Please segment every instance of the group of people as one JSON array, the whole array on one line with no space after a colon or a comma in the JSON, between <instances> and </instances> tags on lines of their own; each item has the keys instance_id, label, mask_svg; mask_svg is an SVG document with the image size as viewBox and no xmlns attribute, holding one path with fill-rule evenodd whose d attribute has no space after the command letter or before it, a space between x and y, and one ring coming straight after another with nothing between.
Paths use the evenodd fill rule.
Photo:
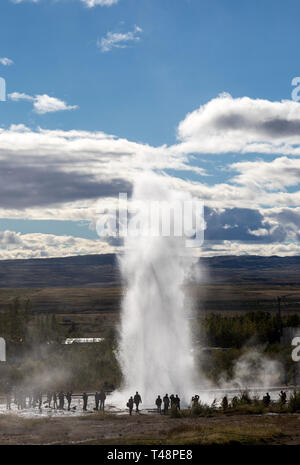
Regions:
<instances>
[{"instance_id":1,"label":"group of people","mask_svg":"<svg viewBox=\"0 0 300 465\"><path fill-rule=\"evenodd\" d=\"M72 410L76 410L76 406L71 406L73 395L72 391L65 392L48 391L46 394L46 399L43 403L43 394L41 391L26 392L25 390L17 390L12 393L9 389L6 394L6 407L9 411L13 402L19 410L38 407L41 411L43 404L47 408L51 408L59 410L65 410L65 402L68 411ZM156 408L158 413L168 414L169 408L173 409L180 410L180 399L178 395L171 394L169 397L167 393L162 399L159 394L155 401ZM99 392L97 391L94 395L95 406L94 411L104 411L105 405L106 393L103 387ZM139 407L142 402L141 396L137 390L135 395L130 397L127 404L131 416L135 405L137 414L139 411ZM82 394L83 406L83 411L87 411L89 394L85 392ZM287 399L287 393L281 390L279 394L281 403L286 405ZM270 406L271 398L268 392L263 397L263 402L266 407ZM199 395L192 396L192 406L196 408L199 404ZM222 400L222 406L224 410L228 407L228 400L226 395ZM244 393L241 400L251 402L247 394ZM232 398L232 404L234 404L236 398Z\"/></svg>"},{"instance_id":2,"label":"group of people","mask_svg":"<svg viewBox=\"0 0 300 465\"><path fill-rule=\"evenodd\" d=\"M6 392L6 409L11 411L11 404L14 403L20 411L27 408L34 408L38 407L41 411L43 404L45 408L52 408L56 410L65 410L65 404L68 411L72 410L76 410L76 406L71 406L73 395L72 390L65 393L62 391L57 392L55 391L48 391L46 394L46 399L43 403L43 394L41 391L27 392L23 390L18 390L13 393L9 391ZM105 406L106 394L105 390L101 388L100 392L97 391L94 396L95 402L94 410L104 410ZM83 411L87 411L89 394L85 392L82 394L83 406Z\"/></svg>"},{"instance_id":3,"label":"group of people","mask_svg":"<svg viewBox=\"0 0 300 465\"><path fill-rule=\"evenodd\" d=\"M169 397L167 393L162 399L159 394L155 402L156 408L158 413L168 414L169 408L173 409L180 410L180 399L178 395L171 394ZM131 396L127 403L127 407L129 408L129 413L131 416L135 404L136 408L136 412L139 413L139 406L142 401L140 394L136 391L135 397ZM280 400L282 404L286 404L287 400L287 393L281 390L279 394ZM271 398L268 392L263 397L263 402L266 407L270 405ZM192 407L198 407L200 398L197 394L192 397ZM223 410L226 410L228 407L228 400L227 396L224 396L221 403ZM247 403L251 403L250 397L244 392L241 398L243 402ZM233 406L238 399L238 398L234 397L232 401Z\"/></svg>"},{"instance_id":4,"label":"group of people","mask_svg":"<svg viewBox=\"0 0 300 465\"><path fill-rule=\"evenodd\" d=\"M263 396L262 400L265 407L269 406L271 402L271 397L269 393L268 392ZM281 404L286 404L287 400L287 394L282 389L279 394ZM247 393L243 393L241 397L241 401L246 404L251 404L251 400L248 394ZM229 405L227 396L224 396L221 403L223 410L227 409ZM234 408L237 405L239 401L237 397L236 396L232 398L231 403Z\"/></svg>"},{"instance_id":5,"label":"group of people","mask_svg":"<svg viewBox=\"0 0 300 465\"><path fill-rule=\"evenodd\" d=\"M279 394L280 400L282 404L286 404L287 400L287 394L282 389ZM267 392L265 396L263 396L263 402L266 407L270 406L271 398L268 392Z\"/></svg>"},{"instance_id":6,"label":"group of people","mask_svg":"<svg viewBox=\"0 0 300 465\"><path fill-rule=\"evenodd\" d=\"M173 408L180 410L180 399L178 395L171 394L169 397L167 393L162 399L160 395L159 394L155 402L156 408L157 408L157 412L161 414L163 412L163 414L167 414L170 407ZM137 390L135 395L130 397L126 405L127 406L129 410L129 414L132 415L132 412L134 408L134 404L136 407L136 411L138 414L139 410L139 406L142 402L141 396L140 395ZM163 405L163 411L162 409L162 403Z\"/></svg>"},{"instance_id":7,"label":"group of people","mask_svg":"<svg viewBox=\"0 0 300 465\"><path fill-rule=\"evenodd\" d=\"M169 397L167 393L163 398L162 400L159 394L155 402L157 409L157 413L162 413L162 412L161 408L163 403L163 413L163 414L167 414L169 409L169 407L174 408L178 410L180 410L180 399L177 393L176 395L172 394Z\"/></svg>"},{"instance_id":8,"label":"group of people","mask_svg":"<svg viewBox=\"0 0 300 465\"><path fill-rule=\"evenodd\" d=\"M140 395L137 390L135 395L130 397L126 405L129 409L129 414L132 415L132 412L135 404L136 407L136 411L138 414L139 410L139 406L142 402L142 400Z\"/></svg>"}]
</instances>

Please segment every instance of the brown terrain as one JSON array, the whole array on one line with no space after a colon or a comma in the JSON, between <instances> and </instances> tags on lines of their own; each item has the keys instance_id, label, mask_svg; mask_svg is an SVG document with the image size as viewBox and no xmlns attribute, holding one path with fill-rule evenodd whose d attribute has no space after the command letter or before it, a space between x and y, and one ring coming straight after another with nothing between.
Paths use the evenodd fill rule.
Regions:
<instances>
[{"instance_id":1,"label":"brown terrain","mask_svg":"<svg viewBox=\"0 0 300 465\"><path fill-rule=\"evenodd\" d=\"M83 336L101 336L106 329L114 326L118 320L121 304L121 300L126 284L122 282L118 269L117 259L115 255L94 255L51 259L17 260L0 261L0 312L7 308L16 296L22 300L30 298L33 314L56 314L62 323L66 319L78 324ZM187 286L186 297L192 297L194 316L207 313L235 314L242 312L260 310L272 312L277 311L277 296L288 296L281 306L283 314L300 312L300 257L266 257L245 256L241 257L216 257L199 259L199 265L202 277L200 282L190 282Z\"/></svg>"},{"instance_id":2,"label":"brown terrain","mask_svg":"<svg viewBox=\"0 0 300 465\"><path fill-rule=\"evenodd\" d=\"M35 444L63 445L72 444L137 444L227 444L252 444L293 445L300 444L300 414L266 415L226 415L222 414L210 417L184 418L172 418L158 414L121 415L93 413L79 416L61 418L55 417L44 419L24 419L14 415L0 415L0 444L12 445Z\"/></svg>"}]
</instances>

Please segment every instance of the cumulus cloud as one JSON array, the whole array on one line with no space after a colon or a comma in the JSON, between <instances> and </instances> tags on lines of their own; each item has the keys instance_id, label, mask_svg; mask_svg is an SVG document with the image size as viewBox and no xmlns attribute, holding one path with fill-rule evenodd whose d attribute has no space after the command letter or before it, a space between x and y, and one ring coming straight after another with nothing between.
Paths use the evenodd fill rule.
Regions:
<instances>
[{"instance_id":1,"label":"cumulus cloud","mask_svg":"<svg viewBox=\"0 0 300 465\"><path fill-rule=\"evenodd\" d=\"M47 130L40 129L33 131L22 125L14 125L7 129L0 129L0 215L15 217L20 214L32 218L40 217L45 218L57 217L61 219L86 219L94 217L93 210L96 198L111 198L117 196L119 192L126 192L130 195L133 179L143 170L163 170L167 168L182 170L189 169L186 158L172 155L165 146L155 148L146 144L136 143L99 132Z\"/></svg>"},{"instance_id":2,"label":"cumulus cloud","mask_svg":"<svg viewBox=\"0 0 300 465\"><path fill-rule=\"evenodd\" d=\"M63 111L76 109L79 107L76 105L69 105L64 101L60 100L60 99L48 96L49 95L43 94L45 95L38 95L34 98L34 102L33 106L36 113L43 114L51 112Z\"/></svg>"},{"instance_id":3,"label":"cumulus cloud","mask_svg":"<svg viewBox=\"0 0 300 465\"><path fill-rule=\"evenodd\" d=\"M204 257L217 256L234 255L238 256L243 255L272 256L292 256L300 254L300 242L278 242L266 244L262 243L252 243L240 241L232 241L228 240L221 242L214 243L204 242L203 247L199 251L199 255Z\"/></svg>"},{"instance_id":4,"label":"cumulus cloud","mask_svg":"<svg viewBox=\"0 0 300 465\"><path fill-rule=\"evenodd\" d=\"M97 46L102 52L106 52L110 51L114 48L126 48L131 44L129 43L137 42L141 39L139 35L142 31L141 27L135 26L134 30L124 33L118 32L112 33L114 32L108 32L106 36L102 38L97 40Z\"/></svg>"},{"instance_id":5,"label":"cumulus cloud","mask_svg":"<svg viewBox=\"0 0 300 465\"><path fill-rule=\"evenodd\" d=\"M224 209L222 210L210 208L205 208L205 219L206 225L205 236L205 240L212 241L223 241L227 240L238 241L261 242L268 243L277 241L281 242L288 239L288 231L277 221L271 220L265 217L264 210L260 211L259 210L242 208Z\"/></svg>"},{"instance_id":6,"label":"cumulus cloud","mask_svg":"<svg viewBox=\"0 0 300 465\"><path fill-rule=\"evenodd\" d=\"M100 240L93 240L69 236L58 236L51 234L43 234L39 233L23 234L13 231L2 231L0 234L0 259L19 259L57 257L63 257L75 255L110 253L118 251L116 247L112 247Z\"/></svg>"},{"instance_id":7,"label":"cumulus cloud","mask_svg":"<svg viewBox=\"0 0 300 465\"><path fill-rule=\"evenodd\" d=\"M180 122L177 132L179 143L175 146L173 150L195 153L225 153L229 152L250 153L267 153L300 155L300 103L289 100L278 102L273 102L261 99L253 99L246 97L234 98L225 92L187 115L184 120Z\"/></svg>"},{"instance_id":8,"label":"cumulus cloud","mask_svg":"<svg viewBox=\"0 0 300 465\"><path fill-rule=\"evenodd\" d=\"M69 105L64 101L54 97L51 97L46 94L41 95L37 95L34 97L24 93L14 92L8 95L9 99L16 102L23 100L33 102L33 108L36 113L40 114L44 114L54 112L72 110L79 108L77 105Z\"/></svg>"},{"instance_id":9,"label":"cumulus cloud","mask_svg":"<svg viewBox=\"0 0 300 465\"><path fill-rule=\"evenodd\" d=\"M75 255L83 255L120 252L121 248L100 240L102 239L94 240L70 236L57 236L53 234L32 233L28 234L23 234L13 231L2 231L0 234L0 259L19 259L38 258L63 257ZM282 256L291 256L300 254L300 243L272 243L268 244L254 243L247 243L240 241L224 241L215 243L213 242L205 241L204 246L198 250L198 256L233 255L254 255L269 256L273 255Z\"/></svg>"},{"instance_id":10,"label":"cumulus cloud","mask_svg":"<svg viewBox=\"0 0 300 465\"><path fill-rule=\"evenodd\" d=\"M262 160L235 163L230 165L231 169L241 173L231 179L232 182L243 185L262 187L267 190L284 190L286 187L298 185L300 178L300 159L296 159L285 157L279 157L270 162Z\"/></svg>"},{"instance_id":11,"label":"cumulus cloud","mask_svg":"<svg viewBox=\"0 0 300 465\"><path fill-rule=\"evenodd\" d=\"M34 97L31 96L27 94L18 92L13 92L8 95L10 99L17 102L21 100L34 101Z\"/></svg>"},{"instance_id":12,"label":"cumulus cloud","mask_svg":"<svg viewBox=\"0 0 300 465\"><path fill-rule=\"evenodd\" d=\"M13 60L9 58L5 57L1 57L3 58L0 58L0 63L4 66L10 66L14 64Z\"/></svg>"},{"instance_id":13,"label":"cumulus cloud","mask_svg":"<svg viewBox=\"0 0 300 465\"><path fill-rule=\"evenodd\" d=\"M300 191L299 187L300 171L299 157L295 157L298 142L297 128L300 104L296 102L271 102L246 98L238 99L226 95L212 100L185 118L178 128L179 141L176 145L155 147L106 134L102 132L49 130L40 129L32 130L22 125L13 125L8 129L0 129L0 217L11 218L77 220L86 220L94 224L97 218L97 198L109 206L114 205L119 192L126 192L130 194L133 181L140 173L148 170L159 172L171 188L190 192L192 196L202 199L206 207L206 222L205 245L201 253L211 255L252 253L262 255L292 255L299 252L300 224ZM282 154L274 159L250 158L226 165L226 182L213 183L207 175L202 181L182 179L182 171L194 171L201 175L207 174L202 168L190 164L190 158L195 153L221 153L235 147L238 153L251 152L254 143L259 145L262 152L269 153L282 147L291 154ZM34 103L35 97L25 94L13 93L10 97L15 100L27 100ZM175 176L180 170L180 177Z\"/></svg>"},{"instance_id":14,"label":"cumulus cloud","mask_svg":"<svg viewBox=\"0 0 300 465\"><path fill-rule=\"evenodd\" d=\"M125 180L118 178L113 178L107 181L103 179L99 182L89 176L78 173L68 173L53 169L49 171L46 166L24 166L16 168L15 163L0 163L1 167L0 178L0 195L2 208L18 208L50 206L54 204L64 204L80 200L91 199L96 199L104 197L115 197L121 192L131 193L131 184Z\"/></svg>"}]
</instances>

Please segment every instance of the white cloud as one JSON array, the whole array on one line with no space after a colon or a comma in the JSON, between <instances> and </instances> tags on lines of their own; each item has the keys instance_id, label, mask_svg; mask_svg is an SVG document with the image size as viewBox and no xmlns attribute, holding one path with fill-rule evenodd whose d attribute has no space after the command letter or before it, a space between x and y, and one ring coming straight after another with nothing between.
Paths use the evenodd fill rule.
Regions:
<instances>
[{"instance_id":1,"label":"white cloud","mask_svg":"<svg viewBox=\"0 0 300 465\"><path fill-rule=\"evenodd\" d=\"M40 129L33 131L22 125L14 125L7 129L0 129L0 217L12 217L70 219L76 220L81 219L93 220L96 216L95 209L96 199L106 197L112 199L120 192L126 192L136 176L143 170L163 170L167 168L181 171L190 169L185 156L175 156L165 147L154 147L105 134L101 132L49 130ZM169 182L169 177L164 178Z\"/></svg>"},{"instance_id":2,"label":"white cloud","mask_svg":"<svg viewBox=\"0 0 300 465\"><path fill-rule=\"evenodd\" d=\"M285 242L279 243L279 242L267 244L255 243L247 243L240 241L225 241L214 244L204 243L204 246L199 251L199 255L204 257L215 256L234 255L238 256L243 255L272 256L292 256L300 254L300 243L295 243Z\"/></svg>"},{"instance_id":3,"label":"white cloud","mask_svg":"<svg viewBox=\"0 0 300 465\"><path fill-rule=\"evenodd\" d=\"M32 3L39 3L40 0L11 0L12 3L19 4L27 2Z\"/></svg>"},{"instance_id":4,"label":"white cloud","mask_svg":"<svg viewBox=\"0 0 300 465\"><path fill-rule=\"evenodd\" d=\"M300 103L289 100L278 102L259 99L253 99L246 97L234 98L227 94L223 94L201 106L196 110L188 114L183 121L179 124L177 134L179 143L172 148L178 152L193 153L214 153L214 154L231 152L248 153L266 153L300 155Z\"/></svg>"},{"instance_id":5,"label":"white cloud","mask_svg":"<svg viewBox=\"0 0 300 465\"><path fill-rule=\"evenodd\" d=\"M2 260L7 259L24 259L35 258L62 257L78 255L112 253L118 250L116 247L112 247L100 240L93 240L69 236L58 236L51 234L34 233L28 234L23 234L7 230L0 233L0 255Z\"/></svg>"},{"instance_id":6,"label":"white cloud","mask_svg":"<svg viewBox=\"0 0 300 465\"><path fill-rule=\"evenodd\" d=\"M13 60L9 58L5 57L1 57L3 58L0 58L0 63L4 66L10 66L14 64Z\"/></svg>"},{"instance_id":7,"label":"white cloud","mask_svg":"<svg viewBox=\"0 0 300 465\"><path fill-rule=\"evenodd\" d=\"M15 92L8 94L9 99L10 99L17 102L17 101L24 100L30 101L34 101L34 97L33 97L29 95L24 93Z\"/></svg>"},{"instance_id":8,"label":"white cloud","mask_svg":"<svg viewBox=\"0 0 300 465\"><path fill-rule=\"evenodd\" d=\"M27 234L23 234L12 231L2 231L0 234L0 251L1 259L21 259L55 257L109 253L119 252L121 249L101 241L69 236L59 236L52 234L33 233ZM247 243L239 241L220 241L216 243L211 243L207 240L201 249L195 251L199 256L234 255L291 256L300 254L300 243L295 243L288 242L264 244L258 243Z\"/></svg>"},{"instance_id":9,"label":"white cloud","mask_svg":"<svg viewBox=\"0 0 300 465\"><path fill-rule=\"evenodd\" d=\"M57 236L53 234L32 233L28 234L23 234L12 231L2 231L0 234L0 251L1 259L21 259L55 257L109 253L119 252L120 248L108 244L99 240L94 240L70 236ZM273 255L282 256L291 256L300 254L300 243L291 243L286 242L280 243L263 244L259 243L248 243L236 241L220 241L216 243L205 242L202 248L195 251L199 256L234 255L254 255L269 256Z\"/></svg>"},{"instance_id":10,"label":"white cloud","mask_svg":"<svg viewBox=\"0 0 300 465\"><path fill-rule=\"evenodd\" d=\"M249 234L259 237L263 236L267 236L269 233L270 232L266 229L264 228L260 228L256 230L252 230L250 229L248 230Z\"/></svg>"},{"instance_id":11,"label":"white cloud","mask_svg":"<svg viewBox=\"0 0 300 465\"><path fill-rule=\"evenodd\" d=\"M300 159L298 158L279 157L270 162L262 160L240 162L229 165L230 169L238 171L240 174L232 178L231 181L238 184L260 188L262 188L267 191L274 190L285 190L285 187L298 185L300 180Z\"/></svg>"},{"instance_id":12,"label":"white cloud","mask_svg":"<svg viewBox=\"0 0 300 465\"><path fill-rule=\"evenodd\" d=\"M116 192L131 183L140 172L148 170L197 171L204 175L203 169L189 165L189 153L223 153L225 147L235 147L241 154L251 150L252 140L268 153L279 149L278 139L285 140L281 143L287 151L294 151L300 141L298 134L299 104L295 102L273 102L252 100L247 98L237 99L225 96L210 101L199 110L187 116L179 126L180 141L177 145L156 147L119 138L102 132L49 130L32 130L22 125L14 125L7 129L0 129L0 217L36 219L85 220L94 223L97 219L97 195L110 205L114 203ZM165 181L173 188L190 192L194 196L203 199L206 206L226 213L222 215L214 215L216 231L223 229L226 234L232 233L233 241L221 241L206 245L202 252L207 255L226 254L292 255L299 252L300 226L300 191L298 187L300 178L300 158L282 155L270 161L256 158L226 165L227 172L232 173L228 181L212 185L202 182L191 181L163 174ZM251 244L235 240L234 234L240 230L251 236ZM10 98L16 101L23 99L35 103L37 98L26 94L13 93ZM249 209L249 219L246 212L225 212L229 209ZM92 243L85 243L83 251L94 250ZM59 253L63 253L61 244ZM258 218L256 223L255 210Z\"/></svg>"},{"instance_id":13,"label":"white cloud","mask_svg":"<svg viewBox=\"0 0 300 465\"><path fill-rule=\"evenodd\" d=\"M91 8L97 6L105 6L109 7L119 2L119 0L81 0L81 2L85 4L87 7Z\"/></svg>"},{"instance_id":14,"label":"white cloud","mask_svg":"<svg viewBox=\"0 0 300 465\"><path fill-rule=\"evenodd\" d=\"M98 48L100 48L102 52L106 52L110 51L114 48L127 48L130 43L139 41L140 37L139 35L142 31L141 27L135 26L134 30L126 33L122 33L118 32L114 33L109 31L106 36L102 38L97 40L97 44Z\"/></svg>"},{"instance_id":15,"label":"white cloud","mask_svg":"<svg viewBox=\"0 0 300 465\"><path fill-rule=\"evenodd\" d=\"M64 101L61 100L57 98L51 97L45 94L43 95L37 95L35 98L34 105L34 109L36 113L43 114L51 112L63 111L76 109L79 107L76 105L69 105Z\"/></svg>"},{"instance_id":16,"label":"white cloud","mask_svg":"<svg viewBox=\"0 0 300 465\"><path fill-rule=\"evenodd\" d=\"M9 99L16 101L24 100L33 102L33 108L36 113L40 114L44 114L52 112L64 111L76 109L79 107L76 105L69 105L64 101L57 98L51 97L45 94L41 95L37 95L34 97L24 93L14 92L8 95Z\"/></svg>"},{"instance_id":17,"label":"white cloud","mask_svg":"<svg viewBox=\"0 0 300 465\"><path fill-rule=\"evenodd\" d=\"M79 0L88 7L91 8L97 6L105 6L109 7L119 2L119 0ZM11 3L19 4L27 2L32 3L39 3L40 0L10 0L13 2Z\"/></svg>"}]
</instances>

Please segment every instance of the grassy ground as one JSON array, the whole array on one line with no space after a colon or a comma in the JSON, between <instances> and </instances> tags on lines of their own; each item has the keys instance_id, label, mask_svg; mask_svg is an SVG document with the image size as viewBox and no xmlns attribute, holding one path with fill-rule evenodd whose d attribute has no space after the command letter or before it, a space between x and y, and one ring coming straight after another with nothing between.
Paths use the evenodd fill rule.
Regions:
<instances>
[{"instance_id":1,"label":"grassy ground","mask_svg":"<svg viewBox=\"0 0 300 465\"><path fill-rule=\"evenodd\" d=\"M22 302L29 298L32 304L32 313L37 314L57 314L59 322L64 318L70 319L80 327L81 336L101 336L106 329L114 327L119 319L121 300L124 290L120 287L104 288L100 287L46 288L0 289L0 312L4 311L13 300L18 296ZM292 293L288 306L284 308L285 314L299 312L300 291L299 286L281 285L271 283L251 285L251 283L234 285L230 283L221 284L206 284L187 287L187 295L192 297L195 303L195 315L199 315L199 312L229 315L235 315L249 311L258 310L273 312L277 312L277 296Z\"/></svg>"},{"instance_id":2,"label":"grassy ground","mask_svg":"<svg viewBox=\"0 0 300 465\"><path fill-rule=\"evenodd\" d=\"M20 418L14 415L0 415L0 444L99 444L118 445L131 444L184 445L199 444L203 445L218 444L300 444L300 415L296 414L262 415L231 415L223 414L210 417L184 418L172 418L168 416L149 414L134 415L130 417L126 415L102 414L94 413L83 416L46 418L40 419L28 419Z\"/></svg>"}]
</instances>

